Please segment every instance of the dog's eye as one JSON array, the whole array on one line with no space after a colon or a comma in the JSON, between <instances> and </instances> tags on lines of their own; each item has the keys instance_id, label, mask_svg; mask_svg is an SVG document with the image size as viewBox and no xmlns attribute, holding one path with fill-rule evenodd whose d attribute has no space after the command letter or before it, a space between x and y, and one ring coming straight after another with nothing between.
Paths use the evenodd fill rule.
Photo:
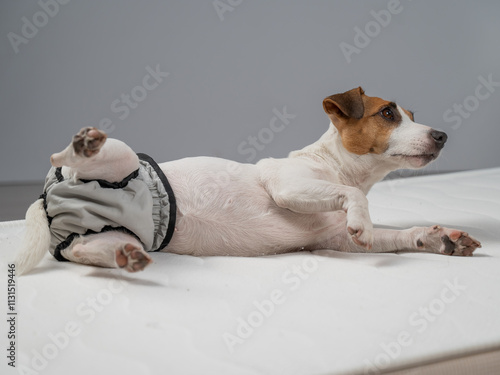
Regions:
<instances>
[{"instance_id":1,"label":"dog's eye","mask_svg":"<svg viewBox=\"0 0 500 375\"><path fill-rule=\"evenodd\" d=\"M382 109L380 113L386 119L392 121L394 120L394 113L392 109L388 107L387 107L383 109Z\"/></svg>"}]
</instances>

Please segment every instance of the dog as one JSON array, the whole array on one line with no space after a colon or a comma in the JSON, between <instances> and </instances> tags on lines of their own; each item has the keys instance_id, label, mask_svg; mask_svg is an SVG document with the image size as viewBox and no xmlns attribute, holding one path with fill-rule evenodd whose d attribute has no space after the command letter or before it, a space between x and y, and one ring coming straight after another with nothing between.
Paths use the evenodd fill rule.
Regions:
<instances>
[{"instance_id":1,"label":"dog","mask_svg":"<svg viewBox=\"0 0 500 375\"><path fill-rule=\"evenodd\" d=\"M48 249L57 259L101 267L122 268L130 272L142 271L152 260L148 252L153 250L197 256L258 256L325 249L347 252L392 252L403 251L426 252L469 257L482 244L464 231L436 226L398 230L374 228L370 218L366 195L372 186L394 169L420 169L438 157L447 140L445 133L415 122L413 113L390 101L368 95L360 87L324 98L323 107L330 120L329 128L318 141L281 159L265 158L254 164L242 164L214 157L194 157L158 164L146 156L140 157L123 142L107 138L105 133L95 128L83 128L64 151L51 156L52 165L42 197L29 207L26 215L27 233L24 249L18 254L18 272L25 273L37 265ZM100 220L109 212L116 212L109 226ZM86 193L97 189L98 198L88 198ZM120 195L120 202L109 204L106 200ZM62 207L70 201L65 218ZM76 190L78 186L89 188L83 192ZM89 219L82 211L91 211ZM71 226L61 231L60 226ZM162 188L159 194L154 186ZM146 200L136 202L139 196ZM147 180L136 181L141 176Z\"/></svg>"}]
</instances>

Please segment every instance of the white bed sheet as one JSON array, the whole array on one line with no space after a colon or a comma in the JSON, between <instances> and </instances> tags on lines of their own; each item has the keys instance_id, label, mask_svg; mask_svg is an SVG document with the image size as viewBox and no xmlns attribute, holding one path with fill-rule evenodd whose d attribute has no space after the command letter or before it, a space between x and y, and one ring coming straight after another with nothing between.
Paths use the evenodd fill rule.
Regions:
<instances>
[{"instance_id":1,"label":"white bed sheet","mask_svg":"<svg viewBox=\"0 0 500 375\"><path fill-rule=\"evenodd\" d=\"M99 373L132 374L327 374L368 373L372 370L391 368L453 353L460 353L500 344L500 168L386 181L377 184L369 194L371 216L375 224L397 228L437 224L467 230L484 244L473 257L453 257L430 254L348 254L326 250L318 252L324 255L300 253L258 258L214 257L201 258L160 253L152 254L155 263L139 274L57 262L48 254L36 271L17 280L16 369L9 368L5 354L0 357L0 373L77 374ZM0 224L0 304L0 311L7 311L7 269L24 230L24 221ZM0 318L2 348L8 346L6 312Z\"/></svg>"}]
</instances>

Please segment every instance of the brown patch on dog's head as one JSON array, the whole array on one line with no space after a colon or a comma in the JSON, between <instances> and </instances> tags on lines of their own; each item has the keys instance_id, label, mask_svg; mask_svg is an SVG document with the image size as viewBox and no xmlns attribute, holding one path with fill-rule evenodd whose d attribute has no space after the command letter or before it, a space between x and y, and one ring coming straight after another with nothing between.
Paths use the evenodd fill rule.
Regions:
<instances>
[{"instance_id":1,"label":"brown patch on dog's head","mask_svg":"<svg viewBox=\"0 0 500 375\"><path fill-rule=\"evenodd\" d=\"M356 154L361 155L369 153L381 154L387 149L389 137L393 130L400 124L402 117L395 103L391 102L375 97L366 96L362 88L358 87L347 92L333 95L324 99L323 104L324 109L339 132L342 140L343 146L349 151ZM410 113L409 117L413 119L413 115Z\"/></svg>"}]
</instances>

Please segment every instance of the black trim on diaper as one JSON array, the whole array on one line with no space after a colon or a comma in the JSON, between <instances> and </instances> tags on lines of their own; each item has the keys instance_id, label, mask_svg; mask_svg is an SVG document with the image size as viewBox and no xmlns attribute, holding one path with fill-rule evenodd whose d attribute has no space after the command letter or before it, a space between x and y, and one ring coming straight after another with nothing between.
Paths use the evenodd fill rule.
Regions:
<instances>
[{"instance_id":1,"label":"black trim on diaper","mask_svg":"<svg viewBox=\"0 0 500 375\"><path fill-rule=\"evenodd\" d=\"M71 233L64 241L57 245L57 247L55 248L53 256L59 261L69 261L69 260L63 257L61 253L64 250L71 244L75 237L77 237L80 235L77 233Z\"/></svg>"},{"instance_id":2,"label":"black trim on diaper","mask_svg":"<svg viewBox=\"0 0 500 375\"><path fill-rule=\"evenodd\" d=\"M122 180L123 181L117 182L110 182L105 180L99 179L80 179L83 183L87 183L95 181L103 188L120 189L122 189L126 187L129 181L138 177L139 173L139 169L137 169Z\"/></svg>"},{"instance_id":3,"label":"black trim on diaper","mask_svg":"<svg viewBox=\"0 0 500 375\"><path fill-rule=\"evenodd\" d=\"M173 190L170 185L167 178L161 169L158 165L149 155L142 153L137 153L140 160L148 162L153 168L159 177L164 186L167 193L170 205L169 210L169 221L166 235L164 239L158 249L151 251L158 251L166 247L169 243L173 235L175 229L176 217L176 203L175 196Z\"/></svg>"},{"instance_id":4,"label":"black trim on diaper","mask_svg":"<svg viewBox=\"0 0 500 375\"><path fill-rule=\"evenodd\" d=\"M64 181L64 176L62 174L62 167L58 167L57 169L56 167L55 174L56 177L58 182L60 182Z\"/></svg>"},{"instance_id":5,"label":"black trim on diaper","mask_svg":"<svg viewBox=\"0 0 500 375\"><path fill-rule=\"evenodd\" d=\"M53 217L49 216L47 209L47 200L46 202L47 193L45 192L41 195L40 195L38 199L43 199L43 206L48 222L49 227L50 227L53 219Z\"/></svg>"}]
</instances>

